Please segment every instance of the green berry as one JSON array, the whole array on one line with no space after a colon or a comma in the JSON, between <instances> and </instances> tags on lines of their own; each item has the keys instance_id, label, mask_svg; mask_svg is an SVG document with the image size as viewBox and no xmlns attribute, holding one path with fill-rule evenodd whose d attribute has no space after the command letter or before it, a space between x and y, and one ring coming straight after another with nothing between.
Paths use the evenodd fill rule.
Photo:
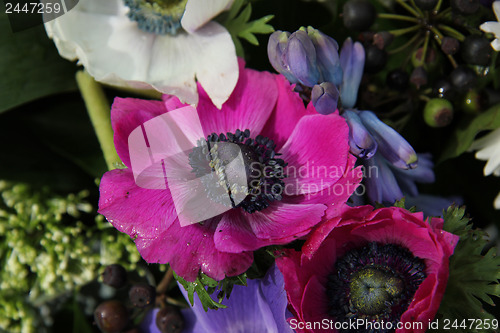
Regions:
<instances>
[{"instance_id":1,"label":"green berry","mask_svg":"<svg viewBox=\"0 0 500 333\"><path fill-rule=\"evenodd\" d=\"M452 104L448 100L440 98L433 98L428 101L425 106L423 115L425 120L426 124L432 127L438 128L439 127L444 127L450 124L453 118L453 108Z\"/></svg>"}]
</instances>

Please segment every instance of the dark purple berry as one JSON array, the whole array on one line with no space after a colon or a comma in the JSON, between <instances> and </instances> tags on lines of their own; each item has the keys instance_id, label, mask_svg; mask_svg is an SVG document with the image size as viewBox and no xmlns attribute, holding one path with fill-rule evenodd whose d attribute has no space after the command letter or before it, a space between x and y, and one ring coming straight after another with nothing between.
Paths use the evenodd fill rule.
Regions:
<instances>
[{"instance_id":1,"label":"dark purple berry","mask_svg":"<svg viewBox=\"0 0 500 333\"><path fill-rule=\"evenodd\" d=\"M474 87L476 82L476 76L475 72L471 69L467 67L463 66L459 66L453 70L450 74L450 81L455 88L456 88L458 92L464 92Z\"/></svg>"},{"instance_id":2,"label":"dark purple berry","mask_svg":"<svg viewBox=\"0 0 500 333\"><path fill-rule=\"evenodd\" d=\"M404 71L400 69L396 69L391 71L387 74L386 81L386 82L389 87L390 88L394 90L403 91L408 87L409 75Z\"/></svg>"},{"instance_id":3,"label":"dark purple berry","mask_svg":"<svg viewBox=\"0 0 500 333\"><path fill-rule=\"evenodd\" d=\"M376 16L376 11L374 6L369 1L363 0L349 0L344 4L343 11L343 20L345 27L352 30L363 31L368 29L374 23Z\"/></svg>"},{"instance_id":4,"label":"dark purple berry","mask_svg":"<svg viewBox=\"0 0 500 333\"><path fill-rule=\"evenodd\" d=\"M118 289L122 287L126 284L127 280L127 273L124 267L118 264L113 264L106 267L102 275L103 283L110 286Z\"/></svg>"},{"instance_id":5,"label":"dark purple berry","mask_svg":"<svg viewBox=\"0 0 500 333\"><path fill-rule=\"evenodd\" d=\"M127 327L129 320L129 314L125 306L121 302L114 300L101 303L95 310L94 313L94 318L95 322L100 330L105 333L117 333L123 331Z\"/></svg>"},{"instance_id":6,"label":"dark purple berry","mask_svg":"<svg viewBox=\"0 0 500 333\"><path fill-rule=\"evenodd\" d=\"M474 14L479 8L480 5L478 0L451 0L451 5L452 9L459 13L466 15Z\"/></svg>"},{"instance_id":7,"label":"dark purple berry","mask_svg":"<svg viewBox=\"0 0 500 333\"><path fill-rule=\"evenodd\" d=\"M157 313L156 320L156 324L161 333L179 333L183 331L184 325L184 319L182 315L178 309L174 307L168 305L163 308Z\"/></svg>"},{"instance_id":8,"label":"dark purple berry","mask_svg":"<svg viewBox=\"0 0 500 333\"><path fill-rule=\"evenodd\" d=\"M456 54L460 47L460 44L458 40L452 37L446 36L442 39L441 47L442 51L446 54L451 55Z\"/></svg>"},{"instance_id":9,"label":"dark purple berry","mask_svg":"<svg viewBox=\"0 0 500 333\"><path fill-rule=\"evenodd\" d=\"M377 46L379 49L383 49L390 45L394 39L394 35L387 31L383 31L381 32L377 32L373 37L373 44Z\"/></svg>"},{"instance_id":10,"label":"dark purple berry","mask_svg":"<svg viewBox=\"0 0 500 333\"><path fill-rule=\"evenodd\" d=\"M489 40L482 36L478 35L470 35L466 37L466 38L461 49L461 54L462 58L466 63L476 65L484 66L488 66L490 63L493 51Z\"/></svg>"},{"instance_id":11,"label":"dark purple berry","mask_svg":"<svg viewBox=\"0 0 500 333\"><path fill-rule=\"evenodd\" d=\"M438 1L439 0L415 0L415 4L421 9L424 10L429 10L433 9L436 5Z\"/></svg>"},{"instance_id":12,"label":"dark purple berry","mask_svg":"<svg viewBox=\"0 0 500 333\"><path fill-rule=\"evenodd\" d=\"M453 100L456 96L456 92L452 84L447 80L443 78L439 79L437 79L434 83L432 93L435 97L441 98L445 98L449 100Z\"/></svg>"},{"instance_id":13,"label":"dark purple berry","mask_svg":"<svg viewBox=\"0 0 500 333\"><path fill-rule=\"evenodd\" d=\"M386 51L380 49L374 45L370 45L365 48L366 55L365 53L365 66L364 68L367 73L375 73L383 69L387 61L387 55Z\"/></svg>"},{"instance_id":14,"label":"dark purple berry","mask_svg":"<svg viewBox=\"0 0 500 333\"><path fill-rule=\"evenodd\" d=\"M418 89L422 86L426 85L427 83L427 73L425 69L421 66L415 68L412 72L410 76L410 82L415 85Z\"/></svg>"},{"instance_id":15,"label":"dark purple berry","mask_svg":"<svg viewBox=\"0 0 500 333\"><path fill-rule=\"evenodd\" d=\"M446 126L450 124L453 118L453 107L451 103L445 99L435 98L428 101L425 106L423 112L424 119L427 124L432 127L442 127Z\"/></svg>"},{"instance_id":16,"label":"dark purple berry","mask_svg":"<svg viewBox=\"0 0 500 333\"><path fill-rule=\"evenodd\" d=\"M135 307L142 308L146 307L149 305L154 304L156 295L155 289L151 285L145 284L136 284L131 287L129 294L129 298L132 303Z\"/></svg>"}]
</instances>

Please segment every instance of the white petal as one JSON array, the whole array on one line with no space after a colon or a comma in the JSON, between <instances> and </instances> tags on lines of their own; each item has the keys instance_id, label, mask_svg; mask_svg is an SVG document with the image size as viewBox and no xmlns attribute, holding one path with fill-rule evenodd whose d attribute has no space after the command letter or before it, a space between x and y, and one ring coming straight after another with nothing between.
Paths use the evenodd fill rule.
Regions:
<instances>
[{"instance_id":1,"label":"white petal","mask_svg":"<svg viewBox=\"0 0 500 333\"><path fill-rule=\"evenodd\" d=\"M499 22L489 21L480 25L480 29L484 31L484 32L493 33L497 36L499 36L500 34L500 24Z\"/></svg>"},{"instance_id":2,"label":"white petal","mask_svg":"<svg viewBox=\"0 0 500 333\"><path fill-rule=\"evenodd\" d=\"M495 1L494 3L493 1L492 7L497 19L497 21L500 21L500 1Z\"/></svg>"},{"instance_id":3,"label":"white petal","mask_svg":"<svg viewBox=\"0 0 500 333\"><path fill-rule=\"evenodd\" d=\"M478 150L488 146L495 145L500 145L500 128L491 132L477 140L473 142L468 150L469 151Z\"/></svg>"},{"instance_id":4,"label":"white petal","mask_svg":"<svg viewBox=\"0 0 500 333\"><path fill-rule=\"evenodd\" d=\"M495 199L494 204L495 209L500 209L500 192Z\"/></svg>"},{"instance_id":5,"label":"white petal","mask_svg":"<svg viewBox=\"0 0 500 333\"><path fill-rule=\"evenodd\" d=\"M493 175L498 176L496 177L500 177L500 166L498 167L493 171Z\"/></svg>"},{"instance_id":6,"label":"white petal","mask_svg":"<svg viewBox=\"0 0 500 333\"><path fill-rule=\"evenodd\" d=\"M493 150L487 163L484 169L484 173L486 176L491 174L496 169L500 166L500 145L497 145L494 150Z\"/></svg>"},{"instance_id":7,"label":"white petal","mask_svg":"<svg viewBox=\"0 0 500 333\"><path fill-rule=\"evenodd\" d=\"M195 75L215 105L220 108L230 95L236 84L238 77L238 64L233 42L227 30L215 22L210 22L193 34L182 33L175 36L159 36L156 40L152 52L150 79L155 88L167 94L174 94L184 101L192 104L197 102Z\"/></svg>"},{"instance_id":8,"label":"white petal","mask_svg":"<svg viewBox=\"0 0 500 333\"><path fill-rule=\"evenodd\" d=\"M500 39L494 39L491 43L492 48L496 51L500 51Z\"/></svg>"},{"instance_id":9,"label":"white petal","mask_svg":"<svg viewBox=\"0 0 500 333\"><path fill-rule=\"evenodd\" d=\"M188 0L185 11L181 21L181 24L184 29L189 32L193 32L208 22L217 15L223 11L229 9L232 4L234 0Z\"/></svg>"}]
</instances>

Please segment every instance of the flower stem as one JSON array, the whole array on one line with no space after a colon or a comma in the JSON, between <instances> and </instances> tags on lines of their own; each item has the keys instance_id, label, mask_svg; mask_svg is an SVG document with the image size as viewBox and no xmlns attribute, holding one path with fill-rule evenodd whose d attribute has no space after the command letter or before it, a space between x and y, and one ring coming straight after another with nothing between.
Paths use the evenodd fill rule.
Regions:
<instances>
[{"instance_id":1,"label":"flower stem","mask_svg":"<svg viewBox=\"0 0 500 333\"><path fill-rule=\"evenodd\" d=\"M390 50L387 51L388 54L395 54L407 48L408 46L413 45L414 42L420 37L420 33L417 33L409 40L403 45L394 49Z\"/></svg>"},{"instance_id":2,"label":"flower stem","mask_svg":"<svg viewBox=\"0 0 500 333\"><path fill-rule=\"evenodd\" d=\"M116 168L116 165L121 163L121 161L114 146L113 137L113 131L111 126L110 113L110 107L101 85L94 80L86 71L80 71L76 73L76 80L80 91L85 103L86 107L104 156L107 166L109 170Z\"/></svg>"},{"instance_id":3,"label":"flower stem","mask_svg":"<svg viewBox=\"0 0 500 333\"><path fill-rule=\"evenodd\" d=\"M384 13L380 13L376 16L379 18L386 19L398 20L403 21L407 21L417 23L419 23L419 20L416 18L408 16L396 14Z\"/></svg>"},{"instance_id":4,"label":"flower stem","mask_svg":"<svg viewBox=\"0 0 500 333\"><path fill-rule=\"evenodd\" d=\"M438 25L438 28L448 33L448 35L454 38L455 38L461 42L462 42L465 40L465 36L463 34L456 30L446 25L440 25L442 24Z\"/></svg>"},{"instance_id":5,"label":"flower stem","mask_svg":"<svg viewBox=\"0 0 500 333\"><path fill-rule=\"evenodd\" d=\"M417 11L409 5L403 0L396 0L397 3L403 7L410 13L414 16L418 18L419 17L420 17Z\"/></svg>"},{"instance_id":6,"label":"flower stem","mask_svg":"<svg viewBox=\"0 0 500 333\"><path fill-rule=\"evenodd\" d=\"M387 31L396 37L400 36L407 33L417 30L421 27L417 25L412 26L407 28L393 30Z\"/></svg>"}]
</instances>

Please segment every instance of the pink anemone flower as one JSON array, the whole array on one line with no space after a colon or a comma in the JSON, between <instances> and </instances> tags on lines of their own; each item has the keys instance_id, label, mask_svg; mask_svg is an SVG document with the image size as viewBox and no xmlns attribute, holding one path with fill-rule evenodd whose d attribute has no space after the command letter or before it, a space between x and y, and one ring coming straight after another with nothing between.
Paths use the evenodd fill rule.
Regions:
<instances>
[{"instance_id":1,"label":"pink anemone flower","mask_svg":"<svg viewBox=\"0 0 500 333\"><path fill-rule=\"evenodd\" d=\"M244 63L240 61L240 76L234 92L220 110L215 107L202 87L198 84L199 102L196 108L188 107L173 96L165 96L163 101L115 98L111 113L115 145L120 158L128 168L109 171L103 177L100 184L99 213L103 214L112 225L132 238L143 258L150 263L169 263L176 273L189 281L195 281L200 271L217 280L244 273L253 262L253 251L268 245L285 244L308 234L312 228L322 220L326 210L330 212L343 205L356 188L362 178L359 170L354 168L355 157L349 153L348 126L339 114L319 115L310 104L307 108L284 77L244 68ZM176 177L169 178L165 187L147 188L138 185L137 178L133 171L133 132L144 130L153 119L181 111L183 107L194 111L179 118L177 126L185 137L194 138L191 148L178 155L184 164L178 166L175 157L170 160L173 172L183 174L176 186L182 186L182 181L191 181L195 184L181 195L172 187ZM180 217L183 213L178 204L191 195L184 207L194 208L198 214L211 217L183 224ZM231 176L238 171L228 162L239 152L244 179ZM199 120L203 132L193 130L195 117ZM236 185L248 185L236 199ZM213 177L224 180L224 187L213 183ZM236 152L225 147L236 147Z\"/></svg>"},{"instance_id":2,"label":"pink anemone flower","mask_svg":"<svg viewBox=\"0 0 500 333\"><path fill-rule=\"evenodd\" d=\"M460 237L443 230L443 219L433 218L429 221L423 220L423 213L412 213L404 209L392 207L373 210L370 205L345 209L338 217L328 220L313 231L300 252L292 250L284 250L283 255L275 260L284 277L290 309L294 317L288 320L292 328L299 332L394 332L398 333L425 332L429 323L436 314L445 291L449 273L449 260Z\"/></svg>"}]
</instances>

